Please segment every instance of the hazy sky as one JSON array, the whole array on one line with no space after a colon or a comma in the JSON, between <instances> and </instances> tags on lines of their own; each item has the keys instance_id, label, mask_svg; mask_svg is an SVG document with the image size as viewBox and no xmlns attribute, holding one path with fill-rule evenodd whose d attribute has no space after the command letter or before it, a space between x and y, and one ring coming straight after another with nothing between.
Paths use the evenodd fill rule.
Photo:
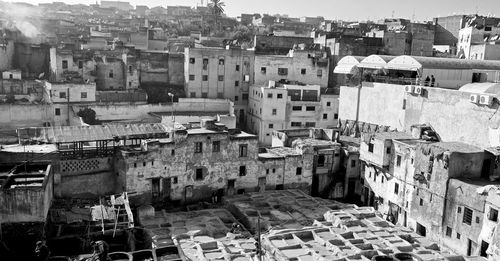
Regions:
<instances>
[{"instance_id":1,"label":"hazy sky","mask_svg":"<svg viewBox=\"0 0 500 261\"><path fill-rule=\"evenodd\" d=\"M476 10L485 15L492 14L500 15L500 0L415 0L411 1L403 0L358 0L356 1L348 0L238 0L223 0L226 4L225 11L230 16L237 16L242 13L251 13L288 14L293 17L308 16L323 16L328 19L349 19L364 20L368 19L375 20L385 17L391 17L394 10L394 17L399 17L412 18L414 13L417 20L429 20L438 15L449 15L455 13L475 13ZM147 5L151 6L184 5L194 6L201 3L202 0L129 0L132 5ZM56 0L72 4L79 3L89 4L97 2L93 0ZM27 2L35 4L42 2L52 2L52 0L15 0L21 2ZM16 1L9 0L11 3ZM207 0L203 0L206 4Z\"/></svg>"}]
</instances>

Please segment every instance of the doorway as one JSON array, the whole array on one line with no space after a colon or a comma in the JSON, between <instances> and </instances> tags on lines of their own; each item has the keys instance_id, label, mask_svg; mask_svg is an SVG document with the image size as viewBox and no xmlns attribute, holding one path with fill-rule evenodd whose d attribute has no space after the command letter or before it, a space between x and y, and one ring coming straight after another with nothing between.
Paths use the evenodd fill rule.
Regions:
<instances>
[{"instance_id":1,"label":"doorway","mask_svg":"<svg viewBox=\"0 0 500 261\"><path fill-rule=\"evenodd\" d=\"M266 187L266 177L262 177L258 179L258 192L264 192Z\"/></svg>"},{"instance_id":2,"label":"doorway","mask_svg":"<svg viewBox=\"0 0 500 261\"><path fill-rule=\"evenodd\" d=\"M491 165L491 159L486 159L483 161L483 165L481 173L481 177L484 178L489 178Z\"/></svg>"},{"instance_id":3,"label":"doorway","mask_svg":"<svg viewBox=\"0 0 500 261\"><path fill-rule=\"evenodd\" d=\"M481 249L480 256L487 257L487 252L486 254L488 247L489 249L489 243L484 241L481 241Z\"/></svg>"},{"instance_id":4,"label":"doorway","mask_svg":"<svg viewBox=\"0 0 500 261\"><path fill-rule=\"evenodd\" d=\"M356 178L349 178L348 180L347 197L350 199L354 198L355 196Z\"/></svg>"},{"instance_id":5,"label":"doorway","mask_svg":"<svg viewBox=\"0 0 500 261\"><path fill-rule=\"evenodd\" d=\"M230 179L229 181L228 179L227 191L227 195L230 196L234 195L235 185L235 179Z\"/></svg>"},{"instance_id":6,"label":"doorway","mask_svg":"<svg viewBox=\"0 0 500 261\"><path fill-rule=\"evenodd\" d=\"M163 178L162 181L161 197L165 200L170 200L171 188L171 178Z\"/></svg>"}]
</instances>

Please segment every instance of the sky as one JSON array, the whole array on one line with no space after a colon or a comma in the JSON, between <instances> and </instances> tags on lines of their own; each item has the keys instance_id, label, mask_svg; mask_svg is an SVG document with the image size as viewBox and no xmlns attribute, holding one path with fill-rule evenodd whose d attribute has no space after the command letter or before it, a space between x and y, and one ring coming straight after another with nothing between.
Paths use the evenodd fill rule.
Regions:
<instances>
[{"instance_id":1,"label":"sky","mask_svg":"<svg viewBox=\"0 0 500 261\"><path fill-rule=\"evenodd\" d=\"M248 13L287 14L292 17L311 16L322 16L328 19L357 20L375 20L392 17L410 18L414 17L418 21L430 20L434 17L455 14L472 14L477 12L483 15L500 15L500 0L415 0L411 1L405 0L359 0L355 1L349 0L238 0L223 0L226 5L225 9L228 16L234 17L238 16L242 13ZM193 6L200 5L202 0L128 0L133 5L163 6L172 5L184 5ZM87 4L91 4L96 2L96 0L56 0L72 4L80 3ZM34 4L52 2L52 0L7 0L10 2L26 2ZM203 0L206 4L207 0Z\"/></svg>"}]
</instances>

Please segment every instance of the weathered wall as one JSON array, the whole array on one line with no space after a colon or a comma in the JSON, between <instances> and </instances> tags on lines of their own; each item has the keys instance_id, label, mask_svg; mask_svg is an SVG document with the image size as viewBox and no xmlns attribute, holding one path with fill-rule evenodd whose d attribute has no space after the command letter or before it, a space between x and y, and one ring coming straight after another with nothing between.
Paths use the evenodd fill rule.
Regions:
<instances>
[{"instance_id":1,"label":"weathered wall","mask_svg":"<svg viewBox=\"0 0 500 261\"><path fill-rule=\"evenodd\" d=\"M54 117L54 113L53 106L49 104L39 105L10 105L4 104L0 106L0 129L16 129L22 127L31 127L42 126L44 122L53 122Z\"/></svg>"},{"instance_id":2,"label":"weathered wall","mask_svg":"<svg viewBox=\"0 0 500 261\"><path fill-rule=\"evenodd\" d=\"M14 48L14 41L5 41L7 42L3 42L0 46L0 71L4 71L7 70L12 69L12 65L14 54L15 49Z\"/></svg>"},{"instance_id":3,"label":"weathered wall","mask_svg":"<svg viewBox=\"0 0 500 261\"><path fill-rule=\"evenodd\" d=\"M96 80L97 90L101 90L126 89L126 85L125 81L126 79L125 70L125 66L124 62L120 60L114 61L108 61L104 63L98 63L96 66L97 70L96 75L97 75ZM110 77L112 72L112 77Z\"/></svg>"},{"instance_id":4,"label":"weathered wall","mask_svg":"<svg viewBox=\"0 0 500 261\"><path fill-rule=\"evenodd\" d=\"M403 130L405 126L405 111L403 107L406 98L406 94L402 85L396 85L377 83L363 83L360 92L359 117L358 121L387 126L399 130ZM356 115L358 96L358 88L352 87L341 86L339 100L339 117L343 120L356 120Z\"/></svg>"},{"instance_id":5,"label":"weathered wall","mask_svg":"<svg viewBox=\"0 0 500 261\"><path fill-rule=\"evenodd\" d=\"M406 130L410 129L411 125L415 124L428 123L439 135L443 141L459 141L481 147L500 146L500 115L495 113L498 108L498 103L491 107L474 104L470 102L470 94L454 90L448 90L433 88L426 88L424 96L417 96L409 95L407 98L407 104L406 115L404 119L404 125ZM388 118L392 116L387 115Z\"/></svg>"}]
</instances>

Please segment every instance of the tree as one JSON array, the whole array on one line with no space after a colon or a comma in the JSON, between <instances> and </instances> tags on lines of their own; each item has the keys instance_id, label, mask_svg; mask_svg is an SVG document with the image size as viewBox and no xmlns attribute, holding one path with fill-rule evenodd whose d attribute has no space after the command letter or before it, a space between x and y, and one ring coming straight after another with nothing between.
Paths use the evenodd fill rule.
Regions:
<instances>
[{"instance_id":1,"label":"tree","mask_svg":"<svg viewBox=\"0 0 500 261\"><path fill-rule=\"evenodd\" d=\"M225 3L220 0L211 0L211 1L208 5L213 15L214 15L215 21L216 27L218 23L220 17L224 12Z\"/></svg>"},{"instance_id":2,"label":"tree","mask_svg":"<svg viewBox=\"0 0 500 261\"><path fill-rule=\"evenodd\" d=\"M237 40L240 44L247 43L253 41L254 34L253 30L250 30L247 26L241 25L240 25L235 28L235 33L233 37L233 40Z\"/></svg>"},{"instance_id":3,"label":"tree","mask_svg":"<svg viewBox=\"0 0 500 261\"><path fill-rule=\"evenodd\" d=\"M77 116L81 117L84 122L90 125L96 125L100 124L100 122L96 117L96 113L93 109L89 108L84 108L86 109L80 109L80 110L77 114Z\"/></svg>"}]
</instances>

